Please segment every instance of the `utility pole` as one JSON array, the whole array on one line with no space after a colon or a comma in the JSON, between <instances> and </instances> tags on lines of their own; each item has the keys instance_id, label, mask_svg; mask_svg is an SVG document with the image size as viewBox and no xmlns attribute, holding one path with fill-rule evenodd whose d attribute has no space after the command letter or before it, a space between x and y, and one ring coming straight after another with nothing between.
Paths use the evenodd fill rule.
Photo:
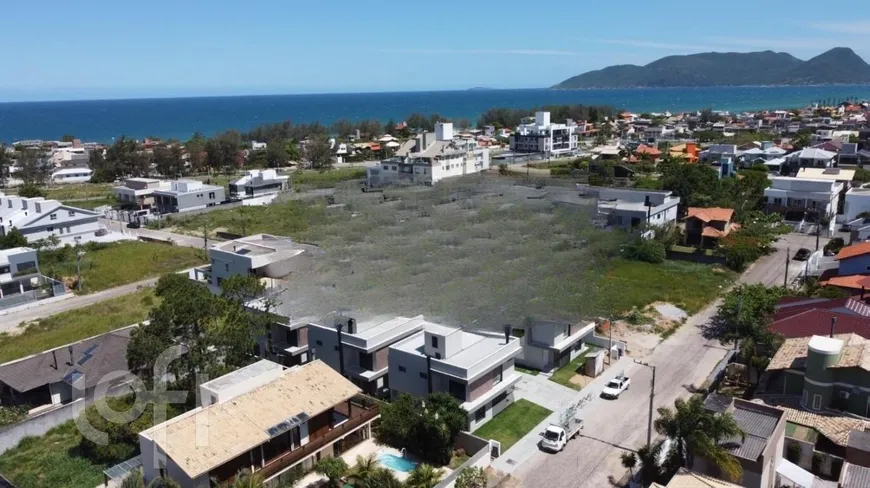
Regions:
<instances>
[{"instance_id":1,"label":"utility pole","mask_svg":"<svg viewBox=\"0 0 870 488\"><path fill-rule=\"evenodd\" d=\"M244 205L240 205L239 207L239 211L241 220L241 232L243 236L247 235L245 229L245 222L244 213L243 211Z\"/></svg>"},{"instance_id":2,"label":"utility pole","mask_svg":"<svg viewBox=\"0 0 870 488\"><path fill-rule=\"evenodd\" d=\"M737 321L739 322L743 304L743 294L741 293L738 300L737 317ZM736 351L738 348L738 335L737 322L734 325L735 332L734 341L734 350Z\"/></svg>"},{"instance_id":3,"label":"utility pole","mask_svg":"<svg viewBox=\"0 0 870 488\"><path fill-rule=\"evenodd\" d=\"M77 277L77 283L76 285L77 291L81 291L81 285L82 283L80 266L82 257L86 254L84 251L79 250L76 255Z\"/></svg>"},{"instance_id":4,"label":"utility pole","mask_svg":"<svg viewBox=\"0 0 870 488\"><path fill-rule=\"evenodd\" d=\"M787 288L788 286L788 269L790 252L790 248L791 247L787 248L787 253L785 257L784 281L784 287Z\"/></svg>"},{"instance_id":5,"label":"utility pole","mask_svg":"<svg viewBox=\"0 0 870 488\"><path fill-rule=\"evenodd\" d=\"M203 229L204 247L204 251L206 254L206 258L208 255L208 218L207 214L205 214L205 218L203 222Z\"/></svg>"},{"instance_id":6,"label":"utility pole","mask_svg":"<svg viewBox=\"0 0 870 488\"><path fill-rule=\"evenodd\" d=\"M650 447L651 443L653 419L654 406L655 386L656 366L635 359L634 363L650 368L652 371L652 375L649 402L648 424L647 441L647 446Z\"/></svg>"}]
</instances>

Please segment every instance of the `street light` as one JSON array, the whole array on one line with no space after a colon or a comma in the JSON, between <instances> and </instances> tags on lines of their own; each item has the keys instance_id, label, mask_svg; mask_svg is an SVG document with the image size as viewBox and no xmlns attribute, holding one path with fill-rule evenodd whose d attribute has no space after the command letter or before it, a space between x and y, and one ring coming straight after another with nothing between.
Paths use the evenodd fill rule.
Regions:
<instances>
[{"instance_id":1,"label":"street light","mask_svg":"<svg viewBox=\"0 0 870 488\"><path fill-rule=\"evenodd\" d=\"M656 366L635 359L634 363L650 368L652 371L652 376L649 400L648 430L647 435L647 446L651 447L651 438L653 418L655 387Z\"/></svg>"}]
</instances>

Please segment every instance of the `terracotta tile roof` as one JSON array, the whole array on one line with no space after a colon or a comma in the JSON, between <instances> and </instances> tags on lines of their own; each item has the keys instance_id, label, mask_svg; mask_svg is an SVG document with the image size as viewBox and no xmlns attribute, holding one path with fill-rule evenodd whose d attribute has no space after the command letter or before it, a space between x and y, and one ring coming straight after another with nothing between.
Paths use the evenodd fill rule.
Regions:
<instances>
[{"instance_id":1,"label":"terracotta tile roof","mask_svg":"<svg viewBox=\"0 0 870 488\"><path fill-rule=\"evenodd\" d=\"M853 333L846 334L836 334L834 338L842 340L844 344L837 364L830 367L837 368L850 368L855 367L870 371L870 340ZM798 369L804 369L808 352L808 345L813 336L808 337L799 337L788 339L781 346L768 365L767 370Z\"/></svg>"},{"instance_id":2,"label":"terracotta tile roof","mask_svg":"<svg viewBox=\"0 0 870 488\"><path fill-rule=\"evenodd\" d=\"M866 339L870 339L870 317L821 309L809 309L774 320L769 329L787 338L810 337L814 335L829 335L831 324L831 318L837 318L835 332L843 334L855 333Z\"/></svg>"},{"instance_id":3,"label":"terracotta tile roof","mask_svg":"<svg viewBox=\"0 0 870 488\"><path fill-rule=\"evenodd\" d=\"M842 248L835 258L837 260L847 259L853 257L862 255L870 253L870 242L863 242L856 244Z\"/></svg>"},{"instance_id":4,"label":"terracotta tile roof","mask_svg":"<svg viewBox=\"0 0 870 488\"><path fill-rule=\"evenodd\" d=\"M713 207L708 208L690 207L688 209L687 218L697 218L705 222L716 221L722 221L726 222L730 221L734 214L734 210L729 208Z\"/></svg>"},{"instance_id":5,"label":"terracotta tile roof","mask_svg":"<svg viewBox=\"0 0 870 488\"><path fill-rule=\"evenodd\" d=\"M642 144L635 149L635 154L645 154L650 156L657 157L661 155L661 151L653 147Z\"/></svg>"},{"instance_id":6,"label":"terracotta tile roof","mask_svg":"<svg viewBox=\"0 0 870 488\"><path fill-rule=\"evenodd\" d=\"M864 431L870 428L870 422L846 416L841 413L829 411L810 412L800 408L799 397L783 395L758 395L753 402L766 404L784 410L787 422L812 428L833 442L845 448L848 444L850 434L854 431Z\"/></svg>"},{"instance_id":7,"label":"terracotta tile roof","mask_svg":"<svg viewBox=\"0 0 870 488\"><path fill-rule=\"evenodd\" d=\"M836 299L810 298L804 297L786 297L779 300L776 306L776 311L774 315L774 321L780 320L787 317L815 309L821 309L834 311L840 313L866 317L870 317L870 306L859 298L851 297Z\"/></svg>"},{"instance_id":8,"label":"terracotta tile roof","mask_svg":"<svg viewBox=\"0 0 870 488\"><path fill-rule=\"evenodd\" d=\"M870 288L870 276L866 275L847 275L845 276L832 276L827 278L823 276L819 279L818 284L822 286L836 286L842 288L846 288L860 290L866 288Z\"/></svg>"}]
</instances>

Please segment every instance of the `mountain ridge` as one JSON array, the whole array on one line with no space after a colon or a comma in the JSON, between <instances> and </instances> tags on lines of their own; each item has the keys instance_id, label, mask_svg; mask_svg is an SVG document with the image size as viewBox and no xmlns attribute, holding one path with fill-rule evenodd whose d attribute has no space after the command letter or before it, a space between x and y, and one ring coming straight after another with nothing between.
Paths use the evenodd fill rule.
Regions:
<instances>
[{"instance_id":1,"label":"mountain ridge","mask_svg":"<svg viewBox=\"0 0 870 488\"><path fill-rule=\"evenodd\" d=\"M847 84L870 83L870 66L850 48L836 47L805 61L785 52L761 51L744 53L732 52L711 52L686 55L672 55L663 57L643 66L624 64L591 71L569 78L551 87L555 89L660 87L699 87L722 86Z\"/></svg>"}]
</instances>

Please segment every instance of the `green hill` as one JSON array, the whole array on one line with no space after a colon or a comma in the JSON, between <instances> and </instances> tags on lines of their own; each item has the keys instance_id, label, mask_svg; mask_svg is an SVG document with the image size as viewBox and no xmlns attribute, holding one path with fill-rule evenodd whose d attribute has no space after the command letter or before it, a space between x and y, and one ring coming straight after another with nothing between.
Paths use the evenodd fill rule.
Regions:
<instances>
[{"instance_id":1,"label":"green hill","mask_svg":"<svg viewBox=\"0 0 870 488\"><path fill-rule=\"evenodd\" d=\"M850 48L835 48L805 62L789 54L770 51L743 53L705 53L664 57L644 66L628 65L619 65L585 73L568 79L552 87L559 89L590 88L667 87L688 87L754 85L792 85L854 83L870 83L870 66Z\"/></svg>"}]
</instances>

